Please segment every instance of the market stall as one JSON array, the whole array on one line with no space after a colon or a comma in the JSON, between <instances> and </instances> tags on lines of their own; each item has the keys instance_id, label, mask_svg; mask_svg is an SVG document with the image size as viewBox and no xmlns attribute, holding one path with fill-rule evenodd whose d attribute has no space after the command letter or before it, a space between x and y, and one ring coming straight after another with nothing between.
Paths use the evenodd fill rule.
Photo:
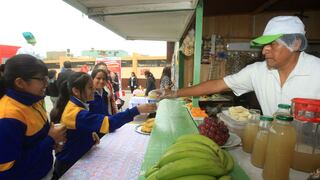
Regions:
<instances>
[{"instance_id":1,"label":"market stall","mask_svg":"<svg viewBox=\"0 0 320 180\"><path fill-rule=\"evenodd\" d=\"M63 179L86 179L86 177L95 177L95 179L124 179L128 180L141 179L145 179L143 175L147 169L154 165L159 159L170 145L172 145L179 136L186 134L199 134L198 128L188 112L184 101L180 100L162 100L159 104L157 112L156 121L155 125L150 136L141 134L136 131L136 124L127 124L115 132L107 135L101 139L101 143L95 147L78 161L63 177ZM237 146L227 150L233 155L236 163L230 175L235 179L262 179L262 169L254 167L250 161L250 154L243 152L241 147ZM290 170L290 179L295 180L306 179L310 174L299 171Z\"/></svg>"}]
</instances>

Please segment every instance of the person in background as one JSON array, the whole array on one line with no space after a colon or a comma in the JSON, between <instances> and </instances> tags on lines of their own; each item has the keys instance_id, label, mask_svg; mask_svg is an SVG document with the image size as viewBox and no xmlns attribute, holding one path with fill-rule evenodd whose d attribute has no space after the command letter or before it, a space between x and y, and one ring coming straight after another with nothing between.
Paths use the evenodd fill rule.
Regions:
<instances>
[{"instance_id":1,"label":"person in background","mask_svg":"<svg viewBox=\"0 0 320 180\"><path fill-rule=\"evenodd\" d=\"M167 90L167 91L162 90L156 91L161 98L172 98L180 96L197 96L217 93L225 90L230 89L238 96L251 91L255 92L264 115L272 115L277 109L277 104L291 104L291 99L298 97L303 98L320 99L320 83L319 79L320 75L320 59L304 52L307 47L307 40L305 36L305 31L303 22L297 16L279 16L271 19L266 26L262 36L252 40L252 44L256 46L263 46L262 53L266 60L262 62L257 62L247 66L239 72L235 74L227 76L222 79L204 82L198 85L176 91Z\"/></svg>"},{"instance_id":2,"label":"person in background","mask_svg":"<svg viewBox=\"0 0 320 180\"><path fill-rule=\"evenodd\" d=\"M146 71L144 72L146 80L146 85L145 96L148 96L148 93L153 90L156 89L155 80L154 76L153 75L150 71Z\"/></svg>"},{"instance_id":3,"label":"person in background","mask_svg":"<svg viewBox=\"0 0 320 180\"><path fill-rule=\"evenodd\" d=\"M108 95L108 104L111 106L108 106L108 111L110 115L112 115L118 112L118 110L115 101L115 97L113 93L114 92L113 89L111 81L110 71L108 70L107 65L103 62L99 62L94 66L93 70L98 69L103 69L107 74L107 82L105 87L104 88Z\"/></svg>"},{"instance_id":4,"label":"person in background","mask_svg":"<svg viewBox=\"0 0 320 180\"><path fill-rule=\"evenodd\" d=\"M129 82L128 82L130 90L131 90L131 92L132 94L134 90L138 88L138 80L134 72L132 72L131 75L130 79L129 77Z\"/></svg>"},{"instance_id":5,"label":"person in background","mask_svg":"<svg viewBox=\"0 0 320 180\"><path fill-rule=\"evenodd\" d=\"M102 69L96 69L91 72L91 77L93 80L93 86L95 90L94 95L94 101L90 101L89 104L89 106L90 112L102 114L110 116L108 109L108 106L110 106L108 99L108 94L104 89L107 83L107 76L108 76L106 71Z\"/></svg>"},{"instance_id":6,"label":"person in background","mask_svg":"<svg viewBox=\"0 0 320 180\"><path fill-rule=\"evenodd\" d=\"M34 36L31 32L23 32L22 34L25 39L27 42L27 44L18 49L17 53L15 54L28 54L33 56L37 58L38 59L43 60L44 57L42 57L40 52L39 51L36 47L36 44L37 42Z\"/></svg>"},{"instance_id":7,"label":"person in background","mask_svg":"<svg viewBox=\"0 0 320 180\"><path fill-rule=\"evenodd\" d=\"M57 86L60 92L60 90L61 84L70 77L73 72L74 74L74 72L71 68L71 62L69 61L65 61L63 64L63 68L62 66L61 71L58 75L57 82Z\"/></svg>"},{"instance_id":8,"label":"person in background","mask_svg":"<svg viewBox=\"0 0 320 180\"><path fill-rule=\"evenodd\" d=\"M47 86L48 76L47 78L48 70L46 66L42 61L37 59L33 56L24 54L20 54L12 57L7 60L4 75L0 80L0 92L6 92L0 94L0 171L0 179L40 179L46 176L52 167L53 160L52 151L54 147L58 147L58 143L67 141L65 138L66 128L62 126L56 127L48 122L47 113L44 107L45 90Z\"/></svg>"},{"instance_id":9,"label":"person in background","mask_svg":"<svg viewBox=\"0 0 320 180\"><path fill-rule=\"evenodd\" d=\"M90 112L88 102L94 100L94 90L92 78L88 74L81 72L74 72L68 80L69 81L63 83L62 88L62 92L59 97L56 108L51 111L50 115L52 120L66 125L67 129L67 136L68 140L65 145L63 150L57 153L56 154L56 160L52 180L58 179L78 160L87 152L88 152L95 143L99 141L99 137L96 137L97 133L105 134L113 131L119 128L125 124L133 120L133 117L141 113L145 113L154 112L156 109L156 105L148 104L141 105L117 114L110 116L106 116L103 114Z\"/></svg>"},{"instance_id":10,"label":"person in background","mask_svg":"<svg viewBox=\"0 0 320 180\"><path fill-rule=\"evenodd\" d=\"M172 89L170 88L174 85L173 84L171 80L171 67L164 67L163 70L160 80L160 89Z\"/></svg>"},{"instance_id":11,"label":"person in background","mask_svg":"<svg viewBox=\"0 0 320 180\"><path fill-rule=\"evenodd\" d=\"M54 106L56 102L59 95L59 91L57 86L56 73L57 73L56 70L49 70L48 73L49 82L48 80L48 86L46 90L46 95L50 96L50 99L53 105Z\"/></svg>"},{"instance_id":12,"label":"person in background","mask_svg":"<svg viewBox=\"0 0 320 180\"><path fill-rule=\"evenodd\" d=\"M88 73L90 70L90 66L89 66L86 64L85 64L81 66L80 71L81 72L83 72Z\"/></svg>"},{"instance_id":13,"label":"person in background","mask_svg":"<svg viewBox=\"0 0 320 180\"><path fill-rule=\"evenodd\" d=\"M0 67L0 76L1 78L4 74L5 64L1 64Z\"/></svg>"},{"instance_id":14,"label":"person in background","mask_svg":"<svg viewBox=\"0 0 320 180\"><path fill-rule=\"evenodd\" d=\"M117 102L118 97L119 98L117 94L119 94L119 88L120 90L119 85L119 81L118 74L115 72L111 72L110 74L111 76L112 84L114 92L115 99Z\"/></svg>"}]
</instances>

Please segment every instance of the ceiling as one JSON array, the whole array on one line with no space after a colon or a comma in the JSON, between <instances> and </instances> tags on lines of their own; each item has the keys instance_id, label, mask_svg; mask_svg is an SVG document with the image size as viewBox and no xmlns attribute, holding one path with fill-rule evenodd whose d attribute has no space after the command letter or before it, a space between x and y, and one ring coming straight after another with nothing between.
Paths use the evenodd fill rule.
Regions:
<instances>
[{"instance_id":1,"label":"ceiling","mask_svg":"<svg viewBox=\"0 0 320 180\"><path fill-rule=\"evenodd\" d=\"M174 41L179 41L191 20L195 10L198 0L123 0L63 0L67 3L86 14L90 18L112 31L126 39L131 40L151 40Z\"/></svg>"},{"instance_id":2,"label":"ceiling","mask_svg":"<svg viewBox=\"0 0 320 180\"><path fill-rule=\"evenodd\" d=\"M63 0L67 3L76 8L85 14L90 18L112 31L126 39L131 40L151 40L174 41L179 41L188 26L192 20L198 0ZM210 16L234 14L257 14L265 12L280 11L301 11L300 15L303 16L303 10L320 10L320 5L319 0L204 0L204 16Z\"/></svg>"}]
</instances>

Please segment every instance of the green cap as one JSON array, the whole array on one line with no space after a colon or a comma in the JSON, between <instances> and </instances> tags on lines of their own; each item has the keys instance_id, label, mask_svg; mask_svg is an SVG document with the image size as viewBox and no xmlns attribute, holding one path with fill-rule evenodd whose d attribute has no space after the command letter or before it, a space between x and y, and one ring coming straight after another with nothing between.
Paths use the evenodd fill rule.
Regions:
<instances>
[{"instance_id":1,"label":"green cap","mask_svg":"<svg viewBox=\"0 0 320 180\"><path fill-rule=\"evenodd\" d=\"M284 34L277 34L275 35L264 35L257 38L251 41L251 46L256 46L254 47L261 46L262 46L270 43L276 40L282 36Z\"/></svg>"},{"instance_id":2,"label":"green cap","mask_svg":"<svg viewBox=\"0 0 320 180\"><path fill-rule=\"evenodd\" d=\"M278 115L276 117L277 120L284 121L293 121L293 117L292 116Z\"/></svg>"},{"instance_id":3,"label":"green cap","mask_svg":"<svg viewBox=\"0 0 320 180\"><path fill-rule=\"evenodd\" d=\"M260 116L260 120L263 121L273 121L273 117L272 116L262 115L264 116Z\"/></svg>"},{"instance_id":4,"label":"green cap","mask_svg":"<svg viewBox=\"0 0 320 180\"><path fill-rule=\"evenodd\" d=\"M287 109L291 108L291 105L287 104L278 104L278 108Z\"/></svg>"}]
</instances>

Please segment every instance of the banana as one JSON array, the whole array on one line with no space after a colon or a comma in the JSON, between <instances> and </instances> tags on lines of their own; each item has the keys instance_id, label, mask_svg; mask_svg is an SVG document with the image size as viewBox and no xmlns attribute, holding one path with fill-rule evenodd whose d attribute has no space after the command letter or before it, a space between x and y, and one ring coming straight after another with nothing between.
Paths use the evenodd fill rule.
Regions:
<instances>
[{"instance_id":1,"label":"banana","mask_svg":"<svg viewBox=\"0 0 320 180\"><path fill-rule=\"evenodd\" d=\"M157 170L153 172L145 179L148 180L158 180L157 177L159 171Z\"/></svg>"},{"instance_id":2,"label":"banana","mask_svg":"<svg viewBox=\"0 0 320 180\"><path fill-rule=\"evenodd\" d=\"M218 157L212 155L207 153L190 150L189 151L185 151L172 153L165 153L161 158L159 161L158 165L160 168L169 163L178 160L186 158L191 158L189 157L198 158L206 159L209 161L219 161Z\"/></svg>"},{"instance_id":3,"label":"banana","mask_svg":"<svg viewBox=\"0 0 320 180\"><path fill-rule=\"evenodd\" d=\"M158 170L159 170L159 168L155 166L153 166L146 171L144 177L145 175L145 178L149 177L151 174Z\"/></svg>"},{"instance_id":4,"label":"banana","mask_svg":"<svg viewBox=\"0 0 320 180\"><path fill-rule=\"evenodd\" d=\"M183 135L178 138L177 138L176 142L191 142L189 141L195 142L193 141L199 142L205 144L210 147L219 147L219 145L214 142L214 141L207 137L199 134L185 134L187 135Z\"/></svg>"},{"instance_id":5,"label":"banana","mask_svg":"<svg viewBox=\"0 0 320 180\"><path fill-rule=\"evenodd\" d=\"M190 142L196 142L207 145L209 147L215 152L217 156L219 156L221 162L223 162L223 156L224 158L222 151L221 153L221 149L218 144L217 145L214 141L207 137L199 134L188 134L186 135L181 136L176 140L176 144Z\"/></svg>"},{"instance_id":6,"label":"banana","mask_svg":"<svg viewBox=\"0 0 320 180\"><path fill-rule=\"evenodd\" d=\"M172 179L174 180L216 180L216 177L212 176L202 175L191 175L189 176L184 176L177 178Z\"/></svg>"},{"instance_id":7,"label":"banana","mask_svg":"<svg viewBox=\"0 0 320 180\"><path fill-rule=\"evenodd\" d=\"M221 163L210 161L207 160L209 159L189 158L185 158L170 163L160 168L157 174L157 179L162 180L166 180L176 178L183 176L194 175L202 175L217 176L221 176L227 173L226 172L226 171Z\"/></svg>"},{"instance_id":8,"label":"banana","mask_svg":"<svg viewBox=\"0 0 320 180\"><path fill-rule=\"evenodd\" d=\"M226 171L229 172L233 169L234 165L234 160L230 153L225 150L222 150L223 153L225 157L226 161L224 162L224 166Z\"/></svg>"},{"instance_id":9,"label":"banana","mask_svg":"<svg viewBox=\"0 0 320 180\"><path fill-rule=\"evenodd\" d=\"M166 153L173 152L178 152L192 150L203 152L214 155L215 154L212 150L212 149L205 145L200 143L194 142L189 142L185 143L182 143L174 144L167 149Z\"/></svg>"},{"instance_id":10,"label":"banana","mask_svg":"<svg viewBox=\"0 0 320 180\"><path fill-rule=\"evenodd\" d=\"M232 180L232 177L227 175L226 176L222 176L217 180Z\"/></svg>"}]
</instances>

